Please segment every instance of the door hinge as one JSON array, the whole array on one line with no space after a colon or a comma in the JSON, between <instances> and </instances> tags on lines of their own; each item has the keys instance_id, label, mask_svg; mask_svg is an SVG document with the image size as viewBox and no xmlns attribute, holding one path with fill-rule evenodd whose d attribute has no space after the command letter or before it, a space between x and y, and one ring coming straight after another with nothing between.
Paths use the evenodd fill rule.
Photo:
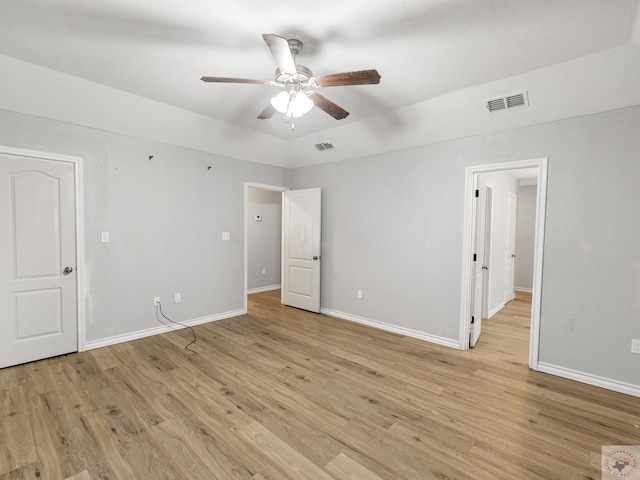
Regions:
<instances>
[{"instance_id":1,"label":"door hinge","mask_svg":"<svg viewBox=\"0 0 640 480\"><path fill-rule=\"evenodd\" d=\"M477 198L479 197L479 193L480 193L479 189L476 189L475 192L475 197Z\"/></svg>"},{"instance_id":2,"label":"door hinge","mask_svg":"<svg viewBox=\"0 0 640 480\"><path fill-rule=\"evenodd\" d=\"M475 322L475 318L473 315L471 318L471 324L474 324Z\"/></svg>"},{"instance_id":3,"label":"door hinge","mask_svg":"<svg viewBox=\"0 0 640 480\"><path fill-rule=\"evenodd\" d=\"M475 252L473 255L473 262L476 262L477 260L477 255Z\"/></svg>"}]
</instances>

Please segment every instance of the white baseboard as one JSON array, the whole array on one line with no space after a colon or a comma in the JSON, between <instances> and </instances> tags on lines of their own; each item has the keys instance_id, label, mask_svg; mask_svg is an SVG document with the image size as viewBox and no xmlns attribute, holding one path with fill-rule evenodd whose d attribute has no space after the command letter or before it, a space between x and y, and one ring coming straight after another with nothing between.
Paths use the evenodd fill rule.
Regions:
<instances>
[{"instance_id":1,"label":"white baseboard","mask_svg":"<svg viewBox=\"0 0 640 480\"><path fill-rule=\"evenodd\" d=\"M515 291L518 292L531 293L533 292L532 288L520 287L515 287Z\"/></svg>"},{"instance_id":2,"label":"white baseboard","mask_svg":"<svg viewBox=\"0 0 640 480\"><path fill-rule=\"evenodd\" d=\"M261 293L262 292L277 290L281 288L280 284L276 285L273 285L249 289L247 290L247 294Z\"/></svg>"},{"instance_id":3,"label":"white baseboard","mask_svg":"<svg viewBox=\"0 0 640 480\"><path fill-rule=\"evenodd\" d=\"M321 308L320 313L346 320L399 334L433 343L455 349L459 349L459 344L458 340L435 336L418 331L380 322L330 309Z\"/></svg>"},{"instance_id":4,"label":"white baseboard","mask_svg":"<svg viewBox=\"0 0 640 480\"><path fill-rule=\"evenodd\" d=\"M86 342L84 350L85 351L126 342L160 334L170 332L181 328L177 326L172 327L168 325L161 325L156 327L97 340ZM238 316L244 314L244 310L235 310L211 316L197 318L192 320L183 321L179 322L188 326L193 326Z\"/></svg>"},{"instance_id":5,"label":"white baseboard","mask_svg":"<svg viewBox=\"0 0 640 480\"><path fill-rule=\"evenodd\" d=\"M640 386L618 381L578 371L540 362L537 369L538 371L583 383L613 391L629 395L636 397L640 397Z\"/></svg>"},{"instance_id":6,"label":"white baseboard","mask_svg":"<svg viewBox=\"0 0 640 480\"><path fill-rule=\"evenodd\" d=\"M500 304L495 308L488 313L488 319L489 319L499 312L505 305L505 303L504 302Z\"/></svg>"}]
</instances>

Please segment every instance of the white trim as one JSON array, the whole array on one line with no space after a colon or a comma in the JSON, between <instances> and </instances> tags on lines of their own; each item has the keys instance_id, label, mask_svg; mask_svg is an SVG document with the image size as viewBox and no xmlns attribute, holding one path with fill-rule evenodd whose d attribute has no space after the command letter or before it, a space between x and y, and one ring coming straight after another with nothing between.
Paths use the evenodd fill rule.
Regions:
<instances>
[{"instance_id":1,"label":"white trim","mask_svg":"<svg viewBox=\"0 0 640 480\"><path fill-rule=\"evenodd\" d=\"M131 341L151 336L170 332L183 329L168 324L147 329L115 336L103 339L86 342L85 346L87 351L94 349ZM194 326L206 323L217 321L242 315L246 313L241 310L235 310L215 315L197 318L192 320L182 321L180 323L186 326Z\"/></svg>"},{"instance_id":2,"label":"white trim","mask_svg":"<svg viewBox=\"0 0 640 480\"><path fill-rule=\"evenodd\" d=\"M273 285L261 287L252 288L247 290L247 294L252 294L270 291L277 290L281 288L281 284L276 284L278 285Z\"/></svg>"},{"instance_id":3,"label":"white trim","mask_svg":"<svg viewBox=\"0 0 640 480\"><path fill-rule=\"evenodd\" d=\"M469 339L472 278L472 257L471 253L473 242L473 194L474 182L476 174L525 168L537 168L537 195L535 229L535 242L533 276L533 287L529 357L529 367L534 370L538 370L542 280L544 232L546 205L547 179L548 157L535 159L466 167L465 172L465 188L464 195L462 271L461 286L460 333L457 349L468 350Z\"/></svg>"},{"instance_id":4,"label":"white trim","mask_svg":"<svg viewBox=\"0 0 640 480\"><path fill-rule=\"evenodd\" d=\"M74 167L75 193L75 203L76 259L76 296L77 348L80 352L85 350L86 334L86 312L85 308L86 282L86 276L84 244L84 214L83 201L84 197L83 176L83 158L75 156L11 147L0 144L0 154L10 155L59 162L72 163Z\"/></svg>"},{"instance_id":5,"label":"white trim","mask_svg":"<svg viewBox=\"0 0 640 480\"><path fill-rule=\"evenodd\" d=\"M639 386L602 377L583 372L570 369L550 364L538 362L538 371L598 387L636 397L640 397L640 388Z\"/></svg>"},{"instance_id":6,"label":"white trim","mask_svg":"<svg viewBox=\"0 0 640 480\"><path fill-rule=\"evenodd\" d=\"M534 292L532 288L519 287L515 287L515 291L517 292L530 293Z\"/></svg>"},{"instance_id":7,"label":"white trim","mask_svg":"<svg viewBox=\"0 0 640 480\"><path fill-rule=\"evenodd\" d=\"M529 367L534 370L538 370L539 356L539 342L541 311L542 281L543 277L544 234L546 218L547 179L548 163L548 159L544 158L540 163L538 170L538 183L536 199L536 213L534 237L535 238L532 292L532 301L530 346Z\"/></svg>"},{"instance_id":8,"label":"white trim","mask_svg":"<svg viewBox=\"0 0 640 480\"><path fill-rule=\"evenodd\" d=\"M499 312L501 309L505 307L506 303L504 302L503 302L500 304L495 308L489 312L487 318L489 319Z\"/></svg>"},{"instance_id":9,"label":"white trim","mask_svg":"<svg viewBox=\"0 0 640 480\"><path fill-rule=\"evenodd\" d=\"M248 222L248 188L254 188L272 191L284 192L289 190L289 187L256 183L248 182L244 182L244 207L243 211L244 219L243 226L244 224L244 270L243 268L244 276L244 300L243 307L245 315L248 311L248 306L247 295L250 293L257 293L255 292L249 292L248 287Z\"/></svg>"},{"instance_id":10,"label":"white trim","mask_svg":"<svg viewBox=\"0 0 640 480\"><path fill-rule=\"evenodd\" d=\"M320 313L345 320L369 326L375 328L417 339L440 345L451 348L458 348L458 344L457 340L432 335L422 332L376 321L362 317L357 316L330 309L321 308Z\"/></svg>"},{"instance_id":11,"label":"white trim","mask_svg":"<svg viewBox=\"0 0 640 480\"><path fill-rule=\"evenodd\" d=\"M55 153L32 150L12 147L0 145L0 154L19 156L40 159L74 163L82 160L81 157L67 155Z\"/></svg>"}]
</instances>

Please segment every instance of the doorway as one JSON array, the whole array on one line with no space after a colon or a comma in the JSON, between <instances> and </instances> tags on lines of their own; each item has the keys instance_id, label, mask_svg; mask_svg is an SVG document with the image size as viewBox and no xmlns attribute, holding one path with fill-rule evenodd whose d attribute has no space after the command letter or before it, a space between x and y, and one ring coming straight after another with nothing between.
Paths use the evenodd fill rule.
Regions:
<instances>
[{"instance_id":1,"label":"doorway","mask_svg":"<svg viewBox=\"0 0 640 480\"><path fill-rule=\"evenodd\" d=\"M248 303L247 296L251 293L275 289L277 280L279 284L281 280L281 242L280 237L282 229L281 202L281 193L289 190L289 187L245 182L244 189L244 263L245 267L244 278L244 313L248 312Z\"/></svg>"},{"instance_id":2,"label":"doorway","mask_svg":"<svg viewBox=\"0 0 640 480\"><path fill-rule=\"evenodd\" d=\"M537 186L534 243L534 258L532 292L530 344L529 353L529 367L537 371L538 361L540 317L542 278L542 261L544 238L544 223L546 203L547 173L547 158L537 159L469 167L465 170L465 201L464 205L462 293L460 327L459 350L465 350L469 349L470 332L474 329L474 334L477 338L479 325L471 325L473 312L479 310L475 300L482 301L483 295L478 295L479 265L474 260L478 256L475 250L476 245L482 245L482 242L477 242L477 237L484 228L480 228L476 192L479 175L494 172L521 172L525 169L531 169L536 179Z\"/></svg>"}]
</instances>

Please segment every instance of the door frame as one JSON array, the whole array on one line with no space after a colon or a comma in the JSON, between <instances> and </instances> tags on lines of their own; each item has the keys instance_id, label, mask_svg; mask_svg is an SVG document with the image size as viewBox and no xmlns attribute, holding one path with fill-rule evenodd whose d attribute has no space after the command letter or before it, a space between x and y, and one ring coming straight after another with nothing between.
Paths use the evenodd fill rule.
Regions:
<instances>
[{"instance_id":1,"label":"door frame","mask_svg":"<svg viewBox=\"0 0 640 480\"><path fill-rule=\"evenodd\" d=\"M465 181L463 227L462 278L459 349L464 351L469 349L469 336L471 312L471 301L473 274L472 248L473 232L476 221L473 205L474 199L474 180L477 174L529 168L537 168L537 190L534 246L534 255L531 324L529 356L529 367L534 370L538 370L542 281L545 216L546 211L548 157L527 160L516 161L465 167Z\"/></svg>"},{"instance_id":2,"label":"door frame","mask_svg":"<svg viewBox=\"0 0 640 480\"><path fill-rule=\"evenodd\" d=\"M249 188L254 188L270 191L283 192L288 191L291 189L285 186L264 184L249 182L244 182L244 242L244 296L243 311L246 315L248 311L248 234L248 200ZM281 243L281 249L282 247L282 241Z\"/></svg>"},{"instance_id":3,"label":"door frame","mask_svg":"<svg viewBox=\"0 0 640 480\"><path fill-rule=\"evenodd\" d=\"M75 198L75 213L76 261L76 313L77 335L77 348L79 352L85 351L86 337L86 313L84 300L86 292L86 272L84 260L84 226L83 203L83 157L12 147L0 144L0 154L37 159L47 161L70 163L74 166Z\"/></svg>"}]
</instances>

